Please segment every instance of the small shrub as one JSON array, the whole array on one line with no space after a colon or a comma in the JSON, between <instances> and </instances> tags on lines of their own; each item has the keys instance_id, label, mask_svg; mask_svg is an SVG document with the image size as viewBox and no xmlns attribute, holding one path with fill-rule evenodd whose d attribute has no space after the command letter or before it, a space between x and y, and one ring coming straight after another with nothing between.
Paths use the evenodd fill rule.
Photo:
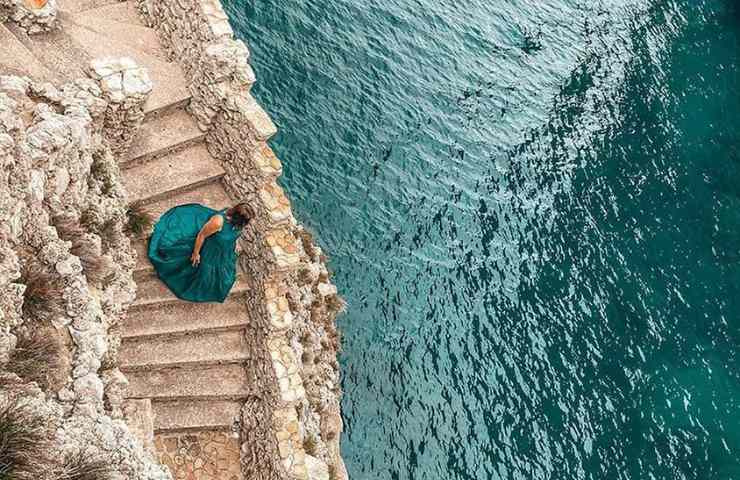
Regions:
<instances>
[{"instance_id":1,"label":"small shrub","mask_svg":"<svg viewBox=\"0 0 740 480\"><path fill-rule=\"evenodd\" d=\"M109 274L111 270L111 266L107 258L103 257L100 250L96 244L86 233L82 226L82 221L89 221L84 214L78 222L73 216L65 214L59 214L54 216L53 221L59 235L63 240L71 242L71 247L70 252L79 258L84 272L90 283L97 284L102 284Z\"/></svg>"},{"instance_id":2,"label":"small shrub","mask_svg":"<svg viewBox=\"0 0 740 480\"><path fill-rule=\"evenodd\" d=\"M130 204L127 210L127 223L126 228L127 232L137 237L142 236L148 232L152 226L154 222L152 215L147 211L141 202L137 201Z\"/></svg>"},{"instance_id":3,"label":"small shrub","mask_svg":"<svg viewBox=\"0 0 740 480\"><path fill-rule=\"evenodd\" d=\"M49 466L48 445L48 433L46 420L35 412L32 407L22 403L17 398L6 400L0 404L0 480L36 480L44 475Z\"/></svg>"},{"instance_id":4,"label":"small shrub","mask_svg":"<svg viewBox=\"0 0 740 480\"><path fill-rule=\"evenodd\" d=\"M301 268L298 272L297 274L297 278L300 284L305 285L312 284L313 282L311 275L311 271L307 268Z\"/></svg>"},{"instance_id":5,"label":"small shrub","mask_svg":"<svg viewBox=\"0 0 740 480\"><path fill-rule=\"evenodd\" d=\"M26 381L38 383L42 388L47 389L57 370L61 368L62 350L63 346L57 336L41 334L38 330L31 335L19 335L15 350L11 352L9 360L5 367L9 371L17 375Z\"/></svg>"},{"instance_id":6,"label":"small shrub","mask_svg":"<svg viewBox=\"0 0 740 480\"><path fill-rule=\"evenodd\" d=\"M327 297L325 301L328 310L334 314L338 314L343 313L346 309L346 303L338 294L334 294Z\"/></svg>"},{"instance_id":7,"label":"small shrub","mask_svg":"<svg viewBox=\"0 0 740 480\"><path fill-rule=\"evenodd\" d=\"M313 239L313 235L306 229L302 229L297 232L298 237L301 241L303 248L307 255L312 259L316 256L316 252Z\"/></svg>"},{"instance_id":8,"label":"small shrub","mask_svg":"<svg viewBox=\"0 0 740 480\"><path fill-rule=\"evenodd\" d=\"M317 450L318 445L316 440L313 435L307 434L303 442L303 446L305 453L312 456L316 456Z\"/></svg>"},{"instance_id":9,"label":"small shrub","mask_svg":"<svg viewBox=\"0 0 740 480\"><path fill-rule=\"evenodd\" d=\"M77 453L66 457L62 466L62 471L59 476L59 480L108 480L111 476L112 470L109 464L104 458L95 455L91 455L84 451L80 451Z\"/></svg>"},{"instance_id":10,"label":"small shrub","mask_svg":"<svg viewBox=\"0 0 740 480\"><path fill-rule=\"evenodd\" d=\"M26 286L24 293L22 308L22 313L25 318L41 321L49 321L64 314L65 301L63 297L64 287L52 273L31 258L25 258L22 265L20 282Z\"/></svg>"}]
</instances>

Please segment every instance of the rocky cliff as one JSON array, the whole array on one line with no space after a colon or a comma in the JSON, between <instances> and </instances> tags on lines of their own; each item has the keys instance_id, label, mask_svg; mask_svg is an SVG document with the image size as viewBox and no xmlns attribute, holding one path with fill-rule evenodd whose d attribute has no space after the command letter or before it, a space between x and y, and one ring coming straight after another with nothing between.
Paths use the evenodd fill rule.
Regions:
<instances>
[{"instance_id":1,"label":"rocky cliff","mask_svg":"<svg viewBox=\"0 0 740 480\"><path fill-rule=\"evenodd\" d=\"M121 321L136 292L132 276L134 258L124 228L126 220L125 194L118 179L116 162L102 135L109 104L97 81L87 79L58 88L19 77L0 76L0 231L0 421L4 443L1 447L6 478L62 478L84 459L111 466L111 478L169 479L168 472L153 461L122 420L122 403L126 380L116 366L116 340L109 329ZM33 461L6 463L20 434L35 422L42 426L25 452Z\"/></svg>"}]
</instances>

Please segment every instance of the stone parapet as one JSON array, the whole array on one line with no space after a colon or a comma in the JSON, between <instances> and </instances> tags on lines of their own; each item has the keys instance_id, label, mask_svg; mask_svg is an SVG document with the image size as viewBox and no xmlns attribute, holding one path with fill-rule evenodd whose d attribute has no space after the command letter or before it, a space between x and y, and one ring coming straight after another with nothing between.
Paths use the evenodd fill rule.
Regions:
<instances>
[{"instance_id":1,"label":"stone parapet","mask_svg":"<svg viewBox=\"0 0 740 480\"><path fill-rule=\"evenodd\" d=\"M127 152L139 131L144 119L144 105L153 87L152 83L145 68L138 66L136 62L129 58L106 58L93 60L90 65L89 74L98 84L107 103L107 108L104 114L103 125L103 135L115 155L121 156Z\"/></svg>"}]
</instances>

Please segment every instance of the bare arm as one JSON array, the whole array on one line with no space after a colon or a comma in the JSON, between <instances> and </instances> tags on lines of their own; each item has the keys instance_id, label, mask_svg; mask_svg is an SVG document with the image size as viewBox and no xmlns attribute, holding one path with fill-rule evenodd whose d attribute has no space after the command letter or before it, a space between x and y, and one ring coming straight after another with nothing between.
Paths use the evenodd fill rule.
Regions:
<instances>
[{"instance_id":1,"label":"bare arm","mask_svg":"<svg viewBox=\"0 0 740 480\"><path fill-rule=\"evenodd\" d=\"M220 231L223 226L223 217L220 215L213 215L201 229L196 238L191 260L193 266L197 266L200 262L200 251L206 238Z\"/></svg>"}]
</instances>

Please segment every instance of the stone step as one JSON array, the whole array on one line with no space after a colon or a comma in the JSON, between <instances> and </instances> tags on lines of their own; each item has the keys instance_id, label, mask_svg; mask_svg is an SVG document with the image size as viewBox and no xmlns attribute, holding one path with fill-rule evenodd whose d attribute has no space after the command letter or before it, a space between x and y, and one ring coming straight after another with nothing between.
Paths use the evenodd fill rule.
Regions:
<instances>
[{"instance_id":1,"label":"stone step","mask_svg":"<svg viewBox=\"0 0 740 480\"><path fill-rule=\"evenodd\" d=\"M147 70L154 87L144 108L146 115L155 115L174 108L179 108L189 103L190 95L185 76L177 63L168 60L163 49L159 48L153 30L149 29L147 46L144 50L129 44L132 33L127 33L125 29L114 32L108 32L101 26L96 24L90 25L75 22L73 17L72 21L65 22L64 33L72 38L78 48L85 52L89 58L114 57L130 57ZM156 53L152 54L151 46L156 46ZM48 49L53 49L55 45L48 45Z\"/></svg>"},{"instance_id":2,"label":"stone step","mask_svg":"<svg viewBox=\"0 0 740 480\"><path fill-rule=\"evenodd\" d=\"M190 400L182 401L155 401L152 405L155 417L154 424L155 433L179 431L217 430L230 430L234 424L239 421L242 402L236 401Z\"/></svg>"},{"instance_id":3,"label":"stone step","mask_svg":"<svg viewBox=\"0 0 740 480\"><path fill-rule=\"evenodd\" d=\"M132 245L137 255L137 260L134 272L135 276L142 272L149 272L153 271L153 267L151 263L148 258L148 239L137 239L132 241Z\"/></svg>"},{"instance_id":4,"label":"stone step","mask_svg":"<svg viewBox=\"0 0 740 480\"><path fill-rule=\"evenodd\" d=\"M119 352L119 361L121 370L125 372L140 370L160 369L181 366L201 366L243 362L248 358L244 331L237 331L215 332L203 331L193 335L188 335L173 337L145 337L141 340L128 338L123 340ZM156 321L155 315L152 320Z\"/></svg>"},{"instance_id":5,"label":"stone step","mask_svg":"<svg viewBox=\"0 0 740 480\"><path fill-rule=\"evenodd\" d=\"M248 386L248 379L244 364L227 364L225 365L212 365L201 367L180 367L160 370L128 372L127 376L129 383L129 396L133 398L150 398L154 400L196 399L229 400L236 400L246 398L250 392Z\"/></svg>"},{"instance_id":6,"label":"stone step","mask_svg":"<svg viewBox=\"0 0 740 480\"><path fill-rule=\"evenodd\" d=\"M154 431L153 412L150 399L126 399L122 406L125 422L136 438L150 451L154 451Z\"/></svg>"},{"instance_id":7,"label":"stone step","mask_svg":"<svg viewBox=\"0 0 740 480\"><path fill-rule=\"evenodd\" d=\"M20 30L14 26L14 31L10 30L4 25L0 23L0 72L6 75L13 74L23 76L29 76L38 81L46 81L53 82L60 79L57 74L53 73L41 60L37 58L29 47L19 40L14 32Z\"/></svg>"},{"instance_id":8,"label":"stone step","mask_svg":"<svg viewBox=\"0 0 740 480\"><path fill-rule=\"evenodd\" d=\"M243 299L237 298L228 298L223 304L191 303L183 302L160 306L155 309L140 309L129 312L122 333L122 338L168 335L176 335L192 333L202 330L221 331L234 330L246 327L249 323L249 314Z\"/></svg>"},{"instance_id":9,"label":"stone step","mask_svg":"<svg viewBox=\"0 0 740 480\"><path fill-rule=\"evenodd\" d=\"M205 133L200 130L190 114L182 109L174 109L167 113L150 118L142 125L141 129L130 150L120 163L124 169L167 154L171 154L202 141L205 137Z\"/></svg>"},{"instance_id":10,"label":"stone step","mask_svg":"<svg viewBox=\"0 0 740 480\"><path fill-rule=\"evenodd\" d=\"M210 183L188 191L182 192L176 195L169 196L161 200L148 205L147 209L156 219L171 208L180 205L190 203L200 203L216 210L231 206L236 202L232 200L226 192L221 181Z\"/></svg>"},{"instance_id":11,"label":"stone step","mask_svg":"<svg viewBox=\"0 0 740 480\"><path fill-rule=\"evenodd\" d=\"M84 11L99 7L102 5L124 3L130 3L128 2L119 2L119 0L64 0L59 3L59 10L64 13L75 13Z\"/></svg>"},{"instance_id":12,"label":"stone step","mask_svg":"<svg viewBox=\"0 0 740 480\"><path fill-rule=\"evenodd\" d=\"M71 24L90 29L98 33L103 33L117 39L122 44L167 62L166 52L160 45L158 36L155 30L147 27L139 20L136 6L131 2L121 2L117 4L104 5L65 15L63 22L65 26Z\"/></svg>"},{"instance_id":13,"label":"stone step","mask_svg":"<svg viewBox=\"0 0 740 480\"><path fill-rule=\"evenodd\" d=\"M187 302L178 298L169 290L167 286L156 277L153 272L148 275L141 275L136 279L137 287L137 299L129 311L145 308L149 309L154 306L158 307L174 303L176 304L183 303L187 305L192 305L192 302ZM229 298L236 297L245 293L249 290L249 286L245 278L239 273L230 293ZM219 303L208 303L211 305L216 305Z\"/></svg>"},{"instance_id":14,"label":"stone step","mask_svg":"<svg viewBox=\"0 0 740 480\"><path fill-rule=\"evenodd\" d=\"M224 174L224 170L220 165L208 152L205 145L201 143L171 154L152 160L140 165L136 165L123 171L123 182L131 201L139 200L146 204L155 202L172 195L193 189L220 179Z\"/></svg>"}]
</instances>

